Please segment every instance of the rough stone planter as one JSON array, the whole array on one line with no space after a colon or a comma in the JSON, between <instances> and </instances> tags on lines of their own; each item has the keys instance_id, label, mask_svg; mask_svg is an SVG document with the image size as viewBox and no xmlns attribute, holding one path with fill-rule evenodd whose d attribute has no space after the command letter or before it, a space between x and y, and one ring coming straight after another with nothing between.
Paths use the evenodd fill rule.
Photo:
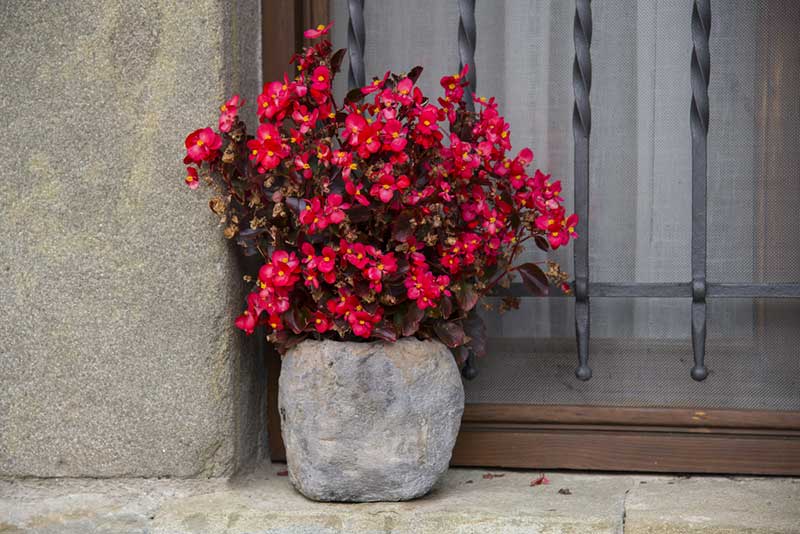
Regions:
<instances>
[{"instance_id":1,"label":"rough stone planter","mask_svg":"<svg viewBox=\"0 0 800 534\"><path fill-rule=\"evenodd\" d=\"M378 342L363 343L307 340L287 352L283 359L279 385L279 405L290 480L301 493L314 500L357 502L409 500L426 494L448 467L464 408L464 392L458 368L450 351L440 342L404 338L393 344Z\"/></svg>"}]
</instances>

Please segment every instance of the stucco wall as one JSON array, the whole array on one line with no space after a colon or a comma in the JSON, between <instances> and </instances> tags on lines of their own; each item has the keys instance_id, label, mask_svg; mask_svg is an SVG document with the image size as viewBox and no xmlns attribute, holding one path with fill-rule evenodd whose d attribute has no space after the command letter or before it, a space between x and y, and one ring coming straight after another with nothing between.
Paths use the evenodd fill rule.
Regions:
<instances>
[{"instance_id":1,"label":"stucco wall","mask_svg":"<svg viewBox=\"0 0 800 534\"><path fill-rule=\"evenodd\" d=\"M183 183L183 139L190 130L216 123L216 108L226 95L236 90L253 102L260 82L259 1L194 0L190 2L158 0L18 0L0 5L0 122L3 134L0 157L0 476L216 476L229 474L263 451L264 368L252 343L232 327L232 317L242 309L242 287L236 251L223 238L201 192L191 192Z\"/></svg>"}]
</instances>

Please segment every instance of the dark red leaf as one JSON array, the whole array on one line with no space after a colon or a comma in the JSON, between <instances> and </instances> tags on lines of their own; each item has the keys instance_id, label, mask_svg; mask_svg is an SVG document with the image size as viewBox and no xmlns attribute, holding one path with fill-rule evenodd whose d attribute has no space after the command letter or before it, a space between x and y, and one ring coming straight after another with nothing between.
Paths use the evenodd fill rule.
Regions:
<instances>
[{"instance_id":1,"label":"dark red leaf","mask_svg":"<svg viewBox=\"0 0 800 534\"><path fill-rule=\"evenodd\" d=\"M549 283L547 278L543 271L534 263L526 263L517 267L523 282L531 293L536 296L546 296L549 291Z\"/></svg>"},{"instance_id":2,"label":"dark red leaf","mask_svg":"<svg viewBox=\"0 0 800 534\"><path fill-rule=\"evenodd\" d=\"M484 322L478 314L473 310L463 322L464 330L466 334L470 339L468 345L476 356L481 357L485 356L487 351L487 331Z\"/></svg>"},{"instance_id":3,"label":"dark red leaf","mask_svg":"<svg viewBox=\"0 0 800 534\"><path fill-rule=\"evenodd\" d=\"M286 205L295 215L299 215L306 206L306 201L302 199L294 197L288 197L284 200Z\"/></svg>"},{"instance_id":4,"label":"dark red leaf","mask_svg":"<svg viewBox=\"0 0 800 534\"><path fill-rule=\"evenodd\" d=\"M463 329L460 324L452 321L437 321L434 325L434 330L439 339L447 346L453 348L464 344L465 340L465 334Z\"/></svg>"},{"instance_id":5,"label":"dark red leaf","mask_svg":"<svg viewBox=\"0 0 800 534\"><path fill-rule=\"evenodd\" d=\"M420 322L421 322L425 315L425 310L421 310L413 301L409 305L408 310L403 319L402 336L408 337L414 334L418 330Z\"/></svg>"},{"instance_id":6,"label":"dark red leaf","mask_svg":"<svg viewBox=\"0 0 800 534\"><path fill-rule=\"evenodd\" d=\"M363 99L365 95L362 93L360 88L354 88L347 93L345 97L345 103L354 103L359 101Z\"/></svg>"},{"instance_id":7,"label":"dark red leaf","mask_svg":"<svg viewBox=\"0 0 800 534\"><path fill-rule=\"evenodd\" d=\"M347 210L347 215L351 222L358 223L368 221L371 215L372 211L370 208L362 206L355 206Z\"/></svg>"},{"instance_id":8,"label":"dark red leaf","mask_svg":"<svg viewBox=\"0 0 800 534\"><path fill-rule=\"evenodd\" d=\"M546 252L550 250L549 242L542 236L538 235L534 237L534 241L537 247Z\"/></svg>"},{"instance_id":9,"label":"dark red leaf","mask_svg":"<svg viewBox=\"0 0 800 534\"><path fill-rule=\"evenodd\" d=\"M483 476L484 479L486 479L490 480L494 478L501 478L505 476L505 474L503 473L485 473Z\"/></svg>"},{"instance_id":10,"label":"dark red leaf","mask_svg":"<svg viewBox=\"0 0 800 534\"><path fill-rule=\"evenodd\" d=\"M397 332L393 324L386 321L382 321L373 328L372 335L377 338L391 343L395 342L397 339Z\"/></svg>"},{"instance_id":11,"label":"dark red leaf","mask_svg":"<svg viewBox=\"0 0 800 534\"><path fill-rule=\"evenodd\" d=\"M413 233L413 228L412 221L413 215L409 212L402 212L395 220L392 226L392 238L399 242L405 242Z\"/></svg>"},{"instance_id":12,"label":"dark red leaf","mask_svg":"<svg viewBox=\"0 0 800 534\"><path fill-rule=\"evenodd\" d=\"M415 66L415 67L411 69L407 75L407 77L413 81L415 83L416 83L423 70L423 66Z\"/></svg>"},{"instance_id":13,"label":"dark red leaf","mask_svg":"<svg viewBox=\"0 0 800 534\"><path fill-rule=\"evenodd\" d=\"M334 73L338 73L340 71L340 67L343 60L344 54L347 52L344 48L337 51L332 55L331 60L331 69Z\"/></svg>"},{"instance_id":14,"label":"dark red leaf","mask_svg":"<svg viewBox=\"0 0 800 534\"><path fill-rule=\"evenodd\" d=\"M439 310L441 311L443 319L446 319L452 314L453 308L452 300L446 296L442 296L439 305Z\"/></svg>"},{"instance_id":15,"label":"dark red leaf","mask_svg":"<svg viewBox=\"0 0 800 534\"><path fill-rule=\"evenodd\" d=\"M466 283L460 286L454 295L458 304L462 311L468 312L474 308L478 301L479 297L478 293L474 289L474 285Z\"/></svg>"},{"instance_id":16,"label":"dark red leaf","mask_svg":"<svg viewBox=\"0 0 800 534\"><path fill-rule=\"evenodd\" d=\"M290 309L283 317L286 323L295 334L300 334L307 327L307 321L303 312L299 307L295 306Z\"/></svg>"},{"instance_id":17,"label":"dark red leaf","mask_svg":"<svg viewBox=\"0 0 800 534\"><path fill-rule=\"evenodd\" d=\"M276 473L276 475L280 477L284 477L288 476L288 472L287 470L283 470Z\"/></svg>"}]
</instances>

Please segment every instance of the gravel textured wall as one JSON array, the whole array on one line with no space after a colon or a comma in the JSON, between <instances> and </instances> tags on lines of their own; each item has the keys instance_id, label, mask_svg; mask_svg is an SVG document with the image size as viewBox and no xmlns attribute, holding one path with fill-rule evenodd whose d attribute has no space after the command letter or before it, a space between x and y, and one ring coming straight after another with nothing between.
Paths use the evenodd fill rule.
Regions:
<instances>
[{"instance_id":1,"label":"gravel textured wall","mask_svg":"<svg viewBox=\"0 0 800 534\"><path fill-rule=\"evenodd\" d=\"M260 78L260 14L258 1L74 0L60 2L20 0L0 4L0 119L3 135L0 152L0 476L225 476L261 454L263 439L264 370L255 346L232 327L232 317L241 310L243 290L236 251L223 238L206 206L206 196L183 185L183 139L190 130L216 123L216 106L233 90L254 101Z\"/></svg>"}]
</instances>

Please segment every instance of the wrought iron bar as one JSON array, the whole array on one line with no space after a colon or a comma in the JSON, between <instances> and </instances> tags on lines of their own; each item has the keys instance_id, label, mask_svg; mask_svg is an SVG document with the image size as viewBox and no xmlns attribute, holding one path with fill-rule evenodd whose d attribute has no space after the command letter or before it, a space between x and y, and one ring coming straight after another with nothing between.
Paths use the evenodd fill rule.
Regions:
<instances>
[{"instance_id":1,"label":"wrought iron bar","mask_svg":"<svg viewBox=\"0 0 800 534\"><path fill-rule=\"evenodd\" d=\"M466 97L466 103L469 110L474 110L474 104L471 96L476 92L476 73L474 56L475 54L476 34L475 11L475 0L458 0L459 16L458 39L459 63L459 71L466 65L469 65L469 71L467 75L467 79L469 83L469 93Z\"/></svg>"},{"instance_id":2,"label":"wrought iron bar","mask_svg":"<svg viewBox=\"0 0 800 534\"><path fill-rule=\"evenodd\" d=\"M575 210L579 218L578 229L580 237L574 244L575 300L576 333L579 363L575 376L584 381L591 379L592 371L588 364L590 329L589 272L589 255L588 251L589 235L588 223L589 211L589 143L591 124L590 90L592 77L590 51L592 32L591 0L576 0L573 31L575 52L573 67L573 79L574 101L572 126L574 138L574 194Z\"/></svg>"},{"instance_id":3,"label":"wrought iron bar","mask_svg":"<svg viewBox=\"0 0 800 534\"><path fill-rule=\"evenodd\" d=\"M707 137L709 125L709 105L708 88L710 72L710 57L709 42L711 18L710 0L694 0L692 8L691 26L693 46L691 57L691 78L692 96L690 112L690 121L692 144L692 252L691 260L692 268L692 302L691 321L694 364L690 374L694 380L701 381L707 377L708 372L704 362L706 335L706 314L707 212Z\"/></svg>"},{"instance_id":4,"label":"wrought iron bar","mask_svg":"<svg viewBox=\"0 0 800 534\"><path fill-rule=\"evenodd\" d=\"M347 47L349 60L348 81L349 90L358 87L362 87L366 85L365 76L365 66L364 61L365 39L364 6L364 0L348 0L348 13L349 17L348 28Z\"/></svg>"}]
</instances>

